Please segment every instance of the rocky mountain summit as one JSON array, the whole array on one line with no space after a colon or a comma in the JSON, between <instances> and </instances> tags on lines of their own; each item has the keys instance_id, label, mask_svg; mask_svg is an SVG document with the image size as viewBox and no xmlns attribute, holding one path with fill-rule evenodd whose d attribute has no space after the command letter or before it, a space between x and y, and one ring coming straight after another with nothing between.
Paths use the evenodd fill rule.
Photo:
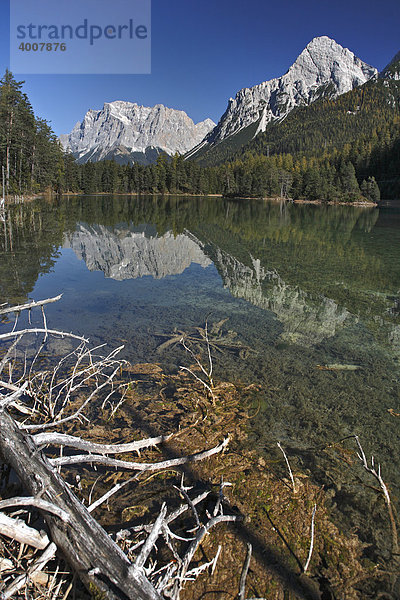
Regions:
<instances>
[{"instance_id":1,"label":"rocky mountain summit","mask_svg":"<svg viewBox=\"0 0 400 600\"><path fill-rule=\"evenodd\" d=\"M109 102L104 104L102 110L88 110L82 122L77 123L70 134L61 135L60 140L64 148L71 151L79 162L95 161L114 158L118 162L126 164L137 162L144 164L154 162L158 154L163 151L172 156L176 153L184 154L199 143L216 124L210 119L195 124L191 118L183 111L168 108L160 104L153 107L140 106L135 103L120 101Z\"/></svg>"},{"instance_id":2,"label":"rocky mountain summit","mask_svg":"<svg viewBox=\"0 0 400 600\"><path fill-rule=\"evenodd\" d=\"M187 158L200 156L215 145L242 132L245 137L240 143L248 141L258 133L263 132L271 121L282 120L296 107L306 106L323 97L335 98L365 83L377 74L377 70L356 57L353 53L325 35L311 41L284 75L261 83L250 88L243 88L229 101L227 109L217 125L210 119L195 124L185 112L165 107L161 104L151 107L140 106L135 103L120 101L105 103L101 110L88 110L82 122L77 123L70 134L59 136L64 149L70 150L79 162L113 159L124 164L140 163L147 164L154 162L160 152L185 154ZM398 78L396 56L384 72Z\"/></svg>"},{"instance_id":3,"label":"rocky mountain summit","mask_svg":"<svg viewBox=\"0 0 400 600\"><path fill-rule=\"evenodd\" d=\"M227 138L252 125L258 124L253 135L265 130L267 124L273 120L282 119L295 107L307 105L322 97L334 98L366 82L377 74L377 70L356 57L351 51L326 36L313 38L286 73L282 76L239 91L234 98L230 99L226 111L215 128L210 132L197 148L192 151L189 156L196 154L201 148L217 144Z\"/></svg>"}]
</instances>

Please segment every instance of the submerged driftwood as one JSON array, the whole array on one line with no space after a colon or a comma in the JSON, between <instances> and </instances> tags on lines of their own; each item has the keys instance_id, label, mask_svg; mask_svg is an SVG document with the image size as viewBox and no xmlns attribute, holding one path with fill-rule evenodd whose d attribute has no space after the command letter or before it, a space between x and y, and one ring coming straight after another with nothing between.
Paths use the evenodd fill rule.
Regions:
<instances>
[{"instance_id":1,"label":"submerged driftwood","mask_svg":"<svg viewBox=\"0 0 400 600\"><path fill-rule=\"evenodd\" d=\"M66 512L69 518L67 524L51 514L44 514L52 539L69 563L88 587L92 584L106 593L108 598L136 598L140 600L159 600L160 596L141 571L136 569L117 545L97 522L69 488L43 453L38 448L29 435L24 434L5 409L0 408L0 447L3 460L13 468L19 476L23 485L33 496L43 498Z\"/></svg>"},{"instance_id":2,"label":"submerged driftwood","mask_svg":"<svg viewBox=\"0 0 400 600\"><path fill-rule=\"evenodd\" d=\"M75 488L60 475L63 468L73 464L92 463L108 468L151 473L197 461L222 451L229 441L217 442L228 427L225 409L222 427L214 431L211 449L187 456L178 456L157 462L125 460L111 456L157 446L170 439L169 435L158 435L147 439L113 444L84 440L63 427L75 421L87 420L97 411L87 409L95 397L100 407L111 406L108 415L113 416L123 397L124 383L113 381L121 366L114 350L106 358L98 356L98 348L90 350L80 337L78 347L52 367L39 366L38 357L49 334L42 307L45 301L34 304L43 311L43 327L33 329L44 333L37 354L29 348L31 364L35 366L18 373L15 361L18 343L28 330L14 331L0 337L7 342L6 352L0 361L0 375L7 366L7 374L0 383L0 452L3 461L15 470L28 497L0 500L0 511L23 506L40 513L47 524L46 533L34 530L35 522L23 525L20 511L9 516L0 512L0 533L19 542L13 545L17 557L20 545L29 544L36 549L26 568L18 561L18 573L9 559L0 559L0 600L8 600L39 576L46 576L41 572L58 550L91 592L96 597L137 600L154 598L178 600L184 586L206 570L213 572L222 547L221 560L226 573L226 550L236 557L236 543L222 533L217 541L205 542L210 529L219 523L238 521L237 509L224 498L223 488L230 483L221 480L218 498L212 509L208 489L190 497L190 487L174 485L183 503L170 513L164 503L157 514L151 513L154 522L136 521L136 525L114 532L112 538L92 515L97 508L138 477L119 480L119 475L107 478L101 497L92 502L90 492L87 506L80 501L79 482ZM269 530L280 536L297 562L297 572L267 547L265 558L255 569L249 545L239 584L239 598L245 600L247 574L256 581L261 570L272 570L276 578L289 581L284 587L300 598L320 598L320 592L305 575L321 550L323 512L318 504L317 536L314 532L315 506L311 517L308 511L308 492L293 474L285 452L280 444L293 485L285 484L294 500L292 507L301 502L293 521L296 532L300 522L297 514L307 507L307 527L301 530L310 539L304 544L309 556L295 549L299 539L292 534L293 550L280 531L276 515L272 519L262 503L251 514L258 526L261 522L260 511L266 512ZM266 480L262 467L256 468L252 462L243 461L233 483L244 497L253 496L241 512L247 515L259 493L267 503L269 496L264 489ZM218 400L212 378L213 372L207 324L203 338L209 364L205 367L199 363L195 352L188 344L183 344L197 365L203 387L209 384L213 401ZM197 439L191 432L183 442L184 454L202 446L204 431L200 426ZM360 445L360 455L365 469L379 480L389 508L391 507L386 486L374 466L369 467ZM261 556L259 540L246 528L246 539L253 541L253 554ZM252 466L252 486L247 485L240 475ZM153 419L154 407L151 402L144 418ZM55 458L55 446L70 449ZM195 555L201 543L204 558L197 561ZM68 591L58 594L52 593L52 598L68 598ZM398 549L396 531L393 527L394 551ZM232 474L231 453L227 458L230 478ZM236 563L229 568L230 587ZM200 579L196 584L199 598L203 583ZM26 364L23 345L18 355ZM31 305L21 305L18 310L36 308ZM200 379L189 367L185 371ZM214 412L221 415L219 402ZM188 527L188 519L196 526ZM207 498L206 506L198 507ZM71 334L60 334L75 339ZM282 497L282 489L276 496Z\"/></svg>"},{"instance_id":3,"label":"submerged driftwood","mask_svg":"<svg viewBox=\"0 0 400 600\"><path fill-rule=\"evenodd\" d=\"M31 496L0 500L0 510L18 507L32 507L41 514L48 527L48 534L40 533L22 521L0 513L0 533L43 552L31 565L29 571L0 588L0 600L7 600L22 588L33 575L45 567L58 550L91 593L97 590L109 599L159 600L163 597L179 600L180 592L186 580L196 578L210 563L190 570L189 566L204 535L217 523L237 520L236 516L223 514L222 508L202 524L195 507L198 498L191 501L182 482L179 492L187 503L181 506L179 514L188 510L192 511L196 524L194 536L182 538L172 533L169 524L176 519L175 512L167 516L167 508L164 504L156 521L150 529L141 528L147 537L138 544L140 550L133 562L91 514L95 509L133 479L114 486L87 508L60 474L64 465L88 463L140 473L149 471L154 472L201 460L220 452L226 447L229 438L210 449L187 456L181 456L158 462L146 462L115 459L109 456L157 446L171 437L161 436L120 444L98 444L62 432L63 425L86 417L83 411L95 397L103 398L103 407L117 389L120 393L125 384L115 387L113 381L123 362L115 358L117 351L113 351L106 357L99 357L97 353L88 348L84 339L69 333L48 330L43 306L60 297L15 307L18 312L38 307L42 310L43 327L16 330L0 335L0 340L15 340L6 352L0 363L0 375L5 366L9 366L8 381L0 381L0 454L2 461L16 472L24 489ZM78 347L51 368L35 374L32 367L36 364L45 342L50 334L80 340ZM12 357L23 335L43 333L43 339L32 361L31 368L20 377L16 374L13 379ZM174 559L157 571L150 554L157 555L156 542L162 534ZM83 454L49 459L43 450L48 446L61 446L83 451ZM171 542L174 538L189 542L188 548L180 554ZM24 422L14 417L16 413L24 414ZM119 398L111 411L112 415L121 402ZM13 312L10 308L2 308L3 313Z\"/></svg>"}]
</instances>

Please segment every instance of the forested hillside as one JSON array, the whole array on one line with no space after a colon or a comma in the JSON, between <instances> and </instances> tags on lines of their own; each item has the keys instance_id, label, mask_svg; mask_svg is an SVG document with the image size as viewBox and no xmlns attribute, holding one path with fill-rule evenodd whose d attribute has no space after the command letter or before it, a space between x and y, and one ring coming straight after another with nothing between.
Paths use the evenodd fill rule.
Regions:
<instances>
[{"instance_id":1,"label":"forested hillside","mask_svg":"<svg viewBox=\"0 0 400 600\"><path fill-rule=\"evenodd\" d=\"M64 189L73 192L82 192L87 194L104 193L114 193L161 194L165 193L184 194L222 194L228 197L282 197L300 199L349 202L363 200L376 201L380 200L380 191L374 177L366 174L364 179L358 180L355 168L351 159L351 146L331 155L327 152L320 157L310 157L294 158L290 153L270 156L261 155L248 155L241 159L215 167L202 167L192 161L185 161L182 156L177 155L170 160L164 156L160 156L155 165L145 166L136 164L132 166L119 165L112 161L103 161L96 163L76 164L72 156L67 154L64 158Z\"/></svg>"},{"instance_id":2,"label":"forested hillside","mask_svg":"<svg viewBox=\"0 0 400 600\"><path fill-rule=\"evenodd\" d=\"M222 194L228 197L283 197L296 199L349 202L400 197L400 84L397 67L393 63L385 75L333 100L316 101L310 106L294 109L284 120L271 123L265 131L238 149L231 139L230 160L219 163L218 153L214 154L212 164L206 166L177 154L173 157L161 154L154 165L120 165L112 161L90 162L78 165L71 154L63 153L59 143L47 122L35 116L27 96L21 90L22 82L17 82L8 70L0 82L0 173L6 194L17 195L51 190L55 192L165 194Z\"/></svg>"},{"instance_id":3,"label":"forested hillside","mask_svg":"<svg viewBox=\"0 0 400 600\"><path fill-rule=\"evenodd\" d=\"M290 153L271 156L253 155L216 167L202 167L192 161L185 161L182 156L176 155L171 161L164 156L160 156L155 165L143 166L136 164L132 166L120 165L110 161L77 165L71 155L65 155L64 181L65 189L72 192L82 192L88 194L103 193L116 193L161 194L165 193L198 194L222 194L228 197L287 197L299 199L338 201L356 201L360 200L379 201L380 192L374 177L366 175L365 179L358 181L355 169L351 160L350 148L331 156L327 153L318 158L294 158Z\"/></svg>"},{"instance_id":4,"label":"forested hillside","mask_svg":"<svg viewBox=\"0 0 400 600\"><path fill-rule=\"evenodd\" d=\"M241 149L237 156L246 160L247 156L282 154L305 158L325 170L327 163L336 165L344 161L350 161L354 167L359 182L372 176L377 180L383 195L392 197L400 194L400 81L384 78L372 81L332 101L328 100L317 102L308 107L296 109L282 123L272 123L265 132L259 135Z\"/></svg>"},{"instance_id":5,"label":"forested hillside","mask_svg":"<svg viewBox=\"0 0 400 600\"><path fill-rule=\"evenodd\" d=\"M177 154L171 158L164 154L158 157L156 164L145 166L136 163L132 165L121 165L109 160L77 164L71 154L65 154L64 159L64 189L73 192L81 191L87 194L102 193L134 193L161 194L165 193L202 194L222 193L224 189L223 182L224 174L227 168L223 166L216 168L211 167L205 168L191 161L185 161L183 156Z\"/></svg>"},{"instance_id":6,"label":"forested hillside","mask_svg":"<svg viewBox=\"0 0 400 600\"><path fill-rule=\"evenodd\" d=\"M344 194L344 199L352 200L359 190L355 184L343 185L343 171L348 170L348 180L353 169L359 185L363 185L362 193L367 189L364 181L376 179L384 197L398 197L400 193L400 84L398 74L398 61L393 63L383 72L383 77L373 80L333 100L327 99L317 101L308 106L295 109L283 120L271 122L264 132L242 145L242 141L247 137L247 129L212 148L197 161L202 165L230 163L234 174L233 194L258 195L260 190L260 170L274 171L275 167L283 167L287 172L286 182L290 180L290 185L285 184L284 189L294 198L303 197L332 200ZM277 186L269 183L265 186L270 194Z\"/></svg>"}]
</instances>

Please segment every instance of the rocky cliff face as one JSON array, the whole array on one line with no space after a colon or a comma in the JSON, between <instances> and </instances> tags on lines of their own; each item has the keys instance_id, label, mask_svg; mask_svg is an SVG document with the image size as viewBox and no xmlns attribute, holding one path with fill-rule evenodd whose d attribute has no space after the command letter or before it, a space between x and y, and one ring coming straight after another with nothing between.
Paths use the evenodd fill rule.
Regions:
<instances>
[{"instance_id":1,"label":"rocky cliff face","mask_svg":"<svg viewBox=\"0 0 400 600\"><path fill-rule=\"evenodd\" d=\"M181 234L175 237L170 231L161 237L157 237L156 231L148 226L141 228L116 228L112 230L102 225L90 226L81 222L77 227L76 231L64 240L64 247L71 247L78 258L85 261L87 268L91 271L102 271L107 277L119 280L142 277L146 275L150 275L157 279L170 275L180 274L193 263L206 267L212 263L204 254L201 247L188 236Z\"/></svg>"},{"instance_id":2,"label":"rocky cliff face","mask_svg":"<svg viewBox=\"0 0 400 600\"><path fill-rule=\"evenodd\" d=\"M253 87L240 90L235 97L230 99L226 111L215 128L208 134L199 147L191 152L192 155L203 146L215 144L245 128L259 121L256 133L265 130L267 124L274 119L283 119L294 107L307 105L321 97L335 97L361 85L377 74L377 70L363 62L350 51L326 36L314 38L301 53L295 62L283 76L262 83Z\"/></svg>"},{"instance_id":3,"label":"rocky cliff face","mask_svg":"<svg viewBox=\"0 0 400 600\"><path fill-rule=\"evenodd\" d=\"M200 142L216 124L209 119L195 124L185 112L168 108L160 104L153 107L140 106L135 103L116 101L109 103L105 103L102 110L88 110L82 122L77 123L71 133L60 136L60 140L64 148L71 151L80 162L85 162L89 160L100 160L113 157L113 152L117 157L123 155L128 163L130 155L134 163L135 154L144 154L150 149L156 149L171 155L177 153L184 154Z\"/></svg>"},{"instance_id":4,"label":"rocky cliff face","mask_svg":"<svg viewBox=\"0 0 400 600\"><path fill-rule=\"evenodd\" d=\"M400 52L398 52L390 62L383 70L379 75L381 78L385 79L400 80Z\"/></svg>"}]
</instances>

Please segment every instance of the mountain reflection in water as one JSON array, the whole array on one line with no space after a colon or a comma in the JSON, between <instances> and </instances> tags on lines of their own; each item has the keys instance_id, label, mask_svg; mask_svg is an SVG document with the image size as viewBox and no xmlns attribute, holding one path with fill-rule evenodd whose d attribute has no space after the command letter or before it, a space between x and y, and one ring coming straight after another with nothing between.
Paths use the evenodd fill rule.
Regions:
<instances>
[{"instance_id":1,"label":"mountain reflection in water","mask_svg":"<svg viewBox=\"0 0 400 600\"><path fill-rule=\"evenodd\" d=\"M380 209L339 206L295 205L275 202L184 197L72 197L52 202L40 201L8 207L5 224L0 224L0 302L19 302L64 293L61 302L48 306L47 317L52 326L88 335L93 343L125 344L125 356L132 361L161 361L165 369L176 370L186 358L183 350L177 347L156 351L174 329L185 331L203 324L206 317L215 322L226 319L225 330L255 351L245 359L227 351L215 357L216 376L260 384L261 391L254 396L261 409L257 419L251 422L252 442L259 451L273 457L280 439L290 453L292 462L325 484L347 525L359 526L370 540L384 537L386 520L370 514L373 494L361 487L355 474L356 464L339 462L330 444L354 433L360 434L366 452L378 457L395 498L400 491L400 459L396 450L400 421L389 410L399 413L400 301L400 210L392 206ZM337 365L350 368L323 370L326 365Z\"/></svg>"}]
</instances>

